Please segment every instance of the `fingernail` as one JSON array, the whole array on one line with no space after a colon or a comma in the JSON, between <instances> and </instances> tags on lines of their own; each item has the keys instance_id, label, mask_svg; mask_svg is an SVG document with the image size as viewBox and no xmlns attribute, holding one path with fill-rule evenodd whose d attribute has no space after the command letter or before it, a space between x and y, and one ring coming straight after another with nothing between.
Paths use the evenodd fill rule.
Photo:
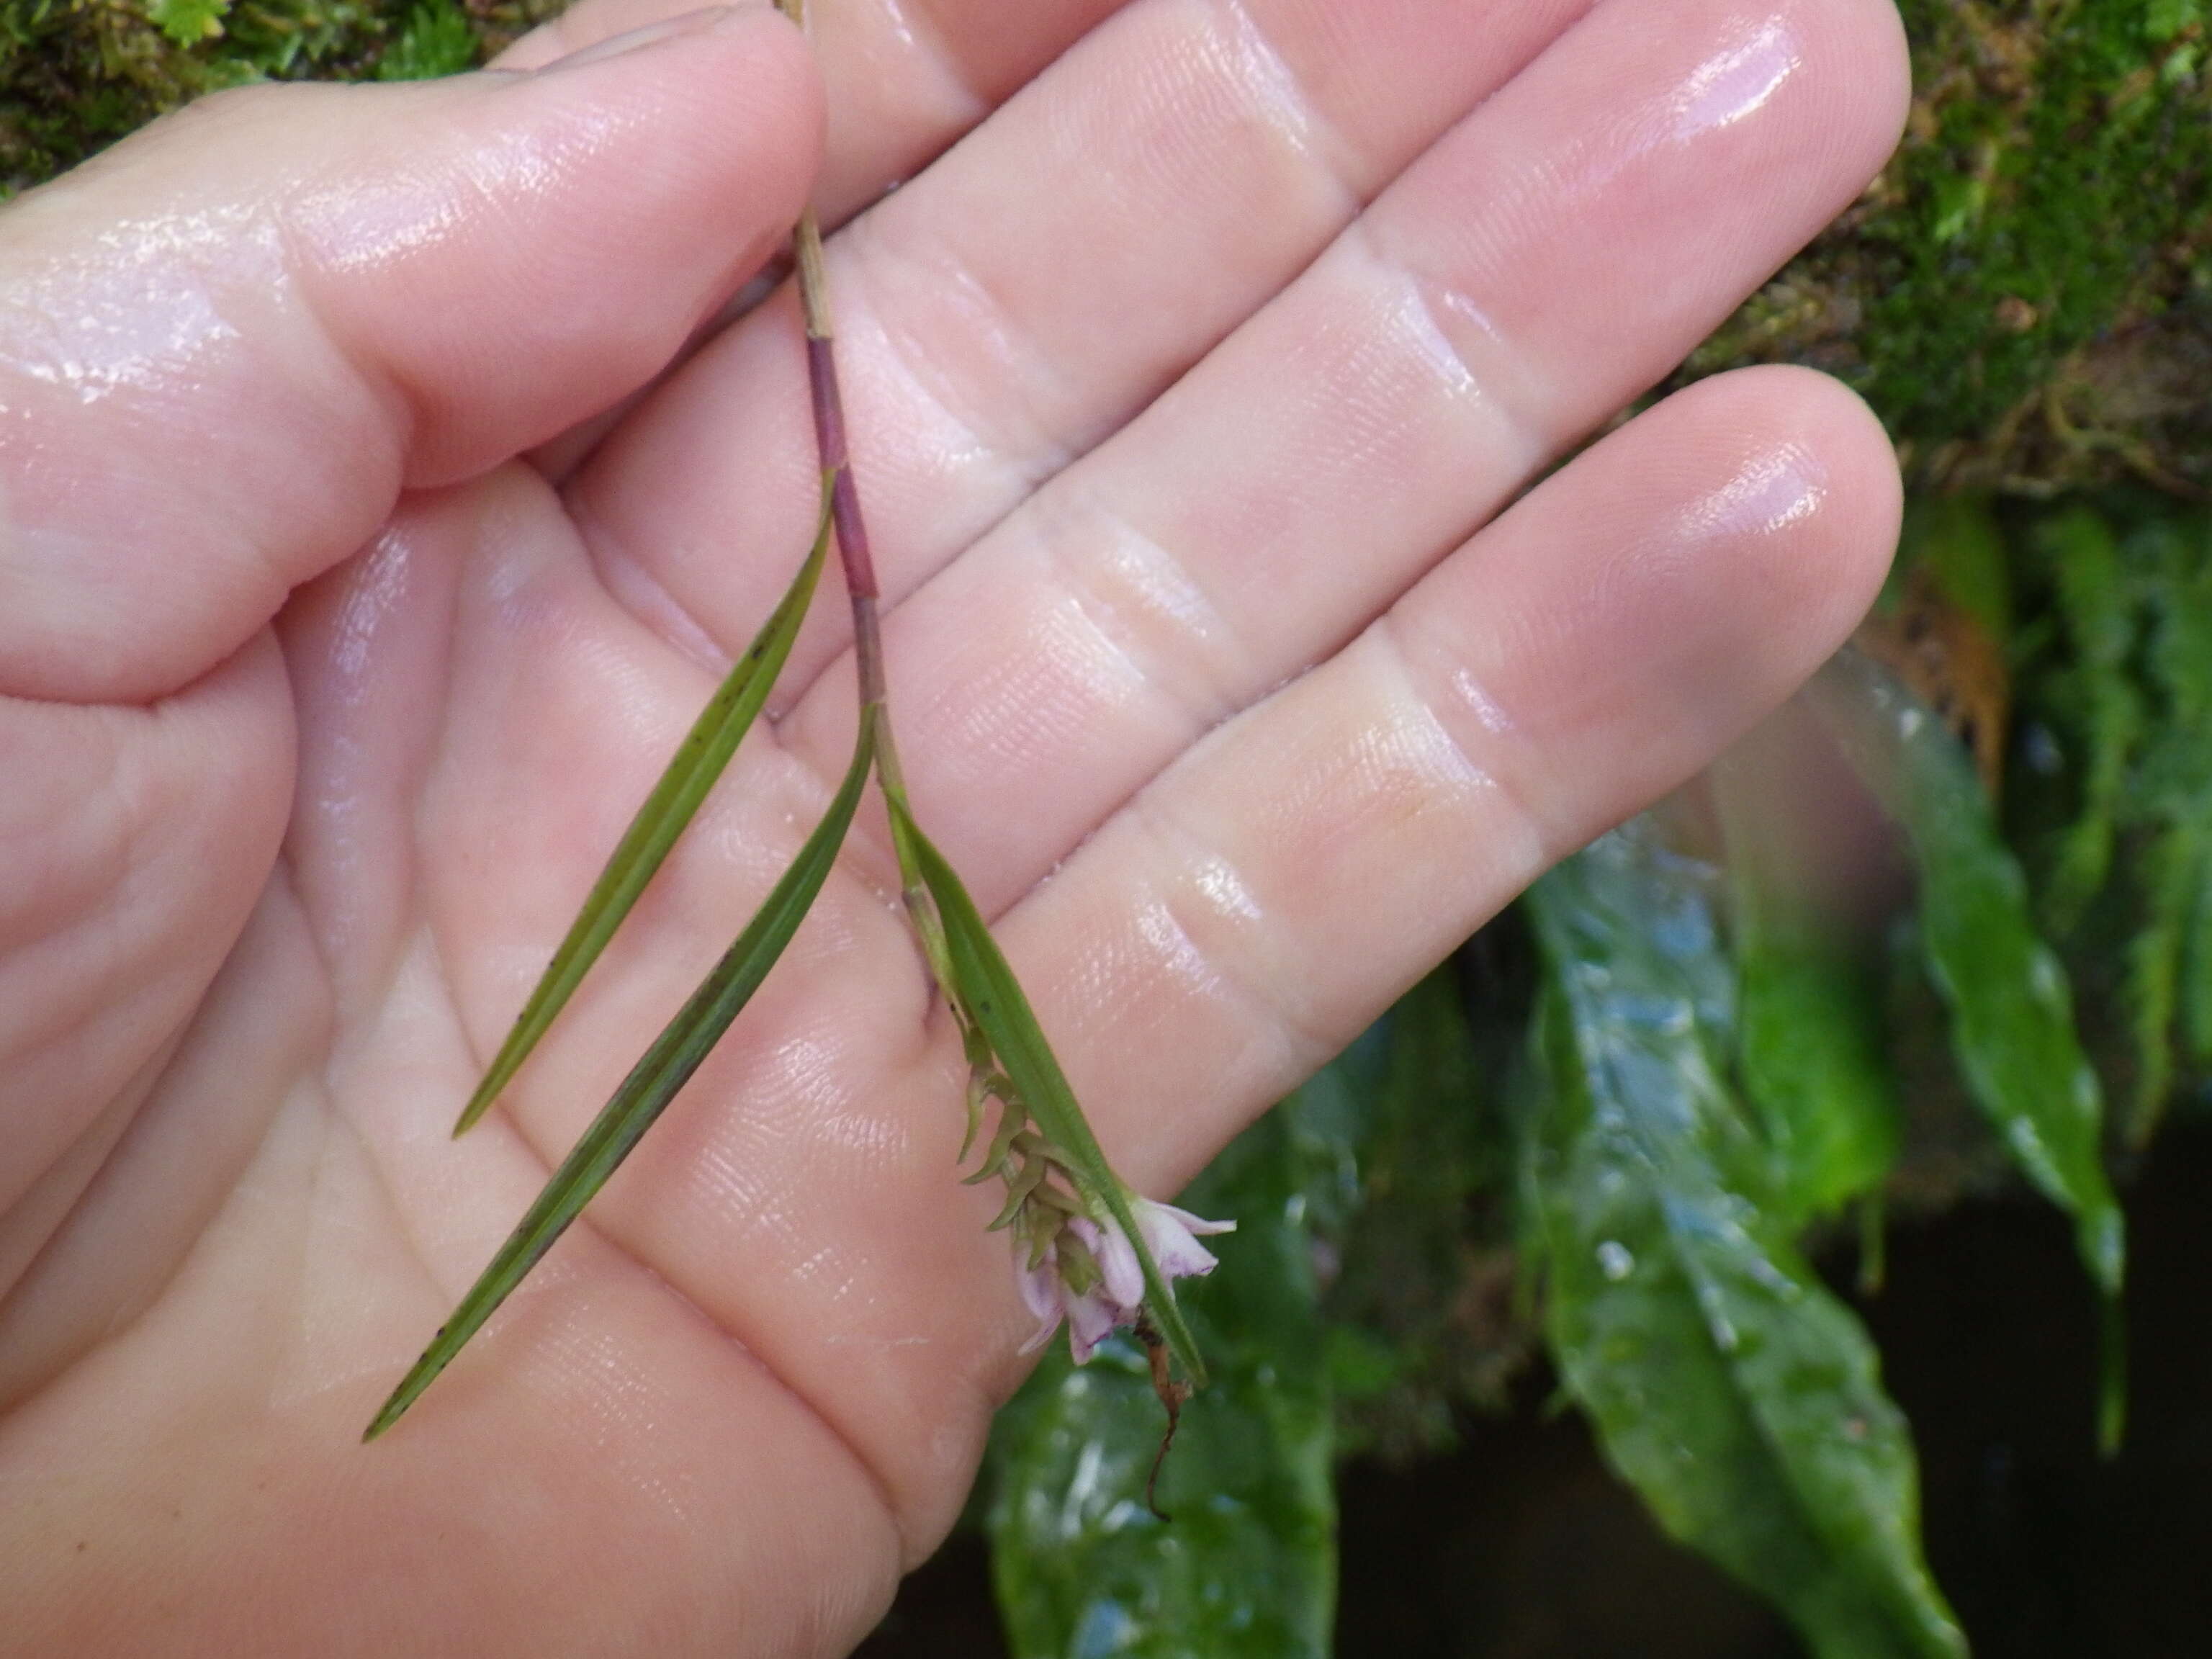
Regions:
<instances>
[{"instance_id":1,"label":"fingernail","mask_svg":"<svg viewBox=\"0 0 2212 1659\"><path fill-rule=\"evenodd\" d=\"M674 38L707 32L735 13L730 6L712 6L617 34L559 58L538 71L542 74L584 66L629 53Z\"/></svg>"}]
</instances>

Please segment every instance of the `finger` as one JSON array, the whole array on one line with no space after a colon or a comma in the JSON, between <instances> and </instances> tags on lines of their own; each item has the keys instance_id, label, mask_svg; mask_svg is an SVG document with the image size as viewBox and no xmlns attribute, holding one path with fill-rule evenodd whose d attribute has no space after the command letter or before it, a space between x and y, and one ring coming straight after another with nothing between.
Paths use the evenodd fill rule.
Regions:
<instances>
[{"instance_id":1,"label":"finger","mask_svg":"<svg viewBox=\"0 0 2212 1659\"><path fill-rule=\"evenodd\" d=\"M865 5L818 2L808 7L807 27L829 91L829 144L814 200L833 224L919 170L1127 0L1029 0L1012 7L995 0L880 0ZM587 0L520 40L496 60L501 68L532 69L616 34L684 14L696 0Z\"/></svg>"},{"instance_id":2,"label":"finger","mask_svg":"<svg viewBox=\"0 0 2212 1659\"><path fill-rule=\"evenodd\" d=\"M1036 484L1127 419L1314 258L1382 185L1463 113L1524 65L1585 3L1316 6L1309 0L1147 0L1110 18L946 157L832 240L831 273L858 463L887 593L901 596L1000 518ZM732 568L724 548L803 545L813 462L798 329L787 298L750 315L647 401L599 451L566 492L610 580L635 609L708 653L741 642L775 595L772 582ZM800 684L842 635L830 618L796 650L790 672Z\"/></svg>"},{"instance_id":3,"label":"finger","mask_svg":"<svg viewBox=\"0 0 2212 1659\"><path fill-rule=\"evenodd\" d=\"M1745 10L1734 0L1674 0L1597 10L1408 170L1295 284L1109 443L1059 477L899 610L885 632L917 803L992 908L1009 902L1191 740L1340 645L1586 428L1659 377L1864 184L1893 141L1905 85L1893 16L1886 4ZM851 711L841 668L784 723L786 740L826 769L849 740ZM1020 779L1023 811L1003 811L1005 779Z\"/></svg>"},{"instance_id":4,"label":"finger","mask_svg":"<svg viewBox=\"0 0 2212 1659\"><path fill-rule=\"evenodd\" d=\"M1328 664L1237 718L1179 761L1006 920L1003 937L1042 1004L1108 1143L1138 1182L1171 1190L1256 1111L1351 1039L1393 998L1551 864L1678 784L1781 701L1845 638L1876 592L1895 540L1900 492L1887 438L1862 404L1835 383L1796 369L1748 370L1684 392L1580 457L1448 560Z\"/></svg>"},{"instance_id":5,"label":"finger","mask_svg":"<svg viewBox=\"0 0 2212 1659\"><path fill-rule=\"evenodd\" d=\"M145 708L83 708L0 698L0 750L9 782L0 794L0 1297L70 1207L143 1095L148 1073L204 993L267 877L287 809L294 732L283 711L283 663L264 638L197 683L188 693ZM62 1164L40 1203L15 1209L45 1173Z\"/></svg>"},{"instance_id":6,"label":"finger","mask_svg":"<svg viewBox=\"0 0 2212 1659\"><path fill-rule=\"evenodd\" d=\"M814 156L819 107L802 40L763 6L703 16L691 30L634 52L527 77L481 76L403 88L270 87L210 100L10 207L0 220L0 398L13 438L0 452L7 537L0 545L0 691L48 698L138 702L173 690L239 648L295 585L362 544L403 487L465 477L564 427L648 377L729 288L765 255L797 211Z\"/></svg>"},{"instance_id":7,"label":"finger","mask_svg":"<svg viewBox=\"0 0 2212 1659\"><path fill-rule=\"evenodd\" d=\"M930 21L931 9L890 5L817 7L810 20L811 40L831 88L828 153L813 198L832 226L919 171L1123 0L1050 0L1012 9L939 6L942 23ZM587 0L525 36L495 61L501 68L532 69L623 33L661 25L685 15L694 0ZM533 453L532 460L548 478L564 481L644 394L641 392L564 432ZM680 357L696 348L757 303L765 273L701 325Z\"/></svg>"}]
</instances>

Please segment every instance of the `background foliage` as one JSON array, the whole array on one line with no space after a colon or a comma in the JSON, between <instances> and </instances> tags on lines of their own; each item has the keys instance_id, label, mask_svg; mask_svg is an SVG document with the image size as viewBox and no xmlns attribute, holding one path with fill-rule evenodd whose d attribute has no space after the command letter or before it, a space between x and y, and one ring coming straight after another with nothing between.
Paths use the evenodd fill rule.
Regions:
<instances>
[{"instance_id":1,"label":"background foliage","mask_svg":"<svg viewBox=\"0 0 2212 1659\"><path fill-rule=\"evenodd\" d=\"M1547 1368L1663 1528L1769 1597L1822 1659L1962 1653L1966 1640L1922 1554L1913 1442L1857 1310L1879 1308L1887 1224L1996 1190L2033 1190L2069 1218L2081 1286L2105 1307L2101 1418L2078 1429L2112 1445L2123 1430L2126 1230L2108 1170L2136 1170L2173 1114L2202 1115L2212 1059L2212 112L2204 0L1904 0L1917 88L1905 143L1863 199L1693 355L1671 384L1753 361L1809 362L1857 386L1890 427L1915 492L1897 578L1858 642L1803 698L1677 798L1569 861L1207 1171L1191 1202L1243 1219L1221 1273L1190 1298L1218 1382L1191 1407L1156 1519L1139 1501L1158 1413L1133 1351L1077 1372L1052 1357L1001 1420L977 1501L1010 1650L1019 1655L1322 1655L1331 1648L1337 1580L1333 1471L1349 1455L1401 1463L1450 1449ZM259 77L415 78L465 69L559 6L549 0L0 0L0 191L23 190L189 97ZM1968 1623L2020 1652L2014 1626L1977 1607Z\"/></svg>"}]
</instances>

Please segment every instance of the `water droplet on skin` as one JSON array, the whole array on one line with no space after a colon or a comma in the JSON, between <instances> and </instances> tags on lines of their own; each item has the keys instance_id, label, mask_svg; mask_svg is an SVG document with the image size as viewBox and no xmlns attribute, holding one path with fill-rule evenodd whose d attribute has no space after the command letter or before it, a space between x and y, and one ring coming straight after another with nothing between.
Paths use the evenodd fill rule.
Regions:
<instances>
[{"instance_id":1,"label":"water droplet on skin","mask_svg":"<svg viewBox=\"0 0 2212 1659\"><path fill-rule=\"evenodd\" d=\"M1633 1272L1636 1265L1633 1255L1628 1249L1616 1241L1607 1240L1596 1246L1596 1257L1601 1272L1608 1281L1617 1283L1623 1281Z\"/></svg>"}]
</instances>

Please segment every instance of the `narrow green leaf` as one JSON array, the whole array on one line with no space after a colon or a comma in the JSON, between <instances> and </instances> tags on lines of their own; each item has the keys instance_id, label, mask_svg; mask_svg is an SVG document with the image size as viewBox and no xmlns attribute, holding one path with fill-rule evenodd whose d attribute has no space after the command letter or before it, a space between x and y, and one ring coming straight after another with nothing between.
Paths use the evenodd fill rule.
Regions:
<instances>
[{"instance_id":1,"label":"narrow green leaf","mask_svg":"<svg viewBox=\"0 0 2212 1659\"><path fill-rule=\"evenodd\" d=\"M1529 895L1549 976L1537 1026L1541 1097L1525 1133L1523 1182L1528 1249L1546 1273L1546 1330L1567 1388L1593 1418L1610 1462L1642 1495L1662 1525L1762 1592L1786 1611L1821 1659L1957 1658L1965 1644L1920 1555L1917 1470L1905 1422L1880 1385L1876 1352L1854 1315L1820 1285L1767 1206L1769 1163L1723 1078L1726 1038L1706 988L1722 957L1709 908L1712 872L1668 852L1642 820L1556 868Z\"/></svg>"},{"instance_id":2,"label":"narrow green leaf","mask_svg":"<svg viewBox=\"0 0 2212 1659\"><path fill-rule=\"evenodd\" d=\"M2159 716L2128 788L2129 826L2153 836L2139 862L2148 914L2129 951L2129 993L2137 1037L2138 1082L2126 1136L2138 1148L2147 1144L2161 1121L2171 1083L2175 1014L2191 1061L2201 1068L2212 1060L2212 752L2203 738L2212 717L2212 558L2207 557L2212 523L2201 508L2161 513L2136 526L2124 543L2130 574L2141 586L2150 620L2148 665Z\"/></svg>"},{"instance_id":3,"label":"narrow green leaf","mask_svg":"<svg viewBox=\"0 0 2212 1659\"><path fill-rule=\"evenodd\" d=\"M1735 1025L1741 1083L1766 1137L1776 1166L1775 1202L1790 1226L1828 1214L1882 1182L1894 1160L1901 1135L1901 1106L1884 1050L1882 1019L1875 975L1841 935L1840 921L1822 911L1816 871L1825 850L1824 832L1791 769L1803 753L1801 710L1771 722L1743 740L1711 769L1711 790L1725 835L1730 943L1738 975Z\"/></svg>"},{"instance_id":4,"label":"narrow green leaf","mask_svg":"<svg viewBox=\"0 0 2212 1659\"><path fill-rule=\"evenodd\" d=\"M2124 1222L2101 1158L2101 1091L2077 1040L2065 972L2031 926L2024 875L1998 834L1970 758L1939 721L1888 672L1848 650L1823 668L1809 694L1855 768L1906 832L1918 868L1922 947L1930 975L1952 1012L1954 1048L1973 1096L2029 1180L2074 1217L2079 1253L2097 1285L2116 1297L2124 1275Z\"/></svg>"},{"instance_id":5,"label":"narrow green leaf","mask_svg":"<svg viewBox=\"0 0 2212 1659\"><path fill-rule=\"evenodd\" d=\"M815 540L798 574L770 617L703 709L625 832L454 1127L457 1137L474 1125L502 1091L569 999L635 902L723 771L773 688L813 596L830 539L830 494L825 483Z\"/></svg>"},{"instance_id":6,"label":"narrow green leaf","mask_svg":"<svg viewBox=\"0 0 2212 1659\"><path fill-rule=\"evenodd\" d=\"M1193 1297L1190 1317L1213 1361L1213 1383L1187 1406L1184 1431L1161 1474L1160 1502L1173 1521L1164 1524L1137 1501L1159 1442L1159 1411L1145 1362L1130 1344L1111 1341L1083 1369L1057 1347L994 1425L989 1458L991 1571L1014 1659L1103 1654L1170 1659L1328 1659L1336 1589L1330 1389L1313 1266L1313 1218L1330 1204L1346 1148L1332 1102L1310 1103L1303 1091L1234 1141L1193 1184L1187 1199L1206 1212L1237 1215L1233 1264Z\"/></svg>"},{"instance_id":7,"label":"narrow green leaf","mask_svg":"<svg viewBox=\"0 0 2212 1659\"><path fill-rule=\"evenodd\" d=\"M887 793L896 833L908 840L915 866L939 912L951 976L963 1000L1044 1135L1067 1154L1068 1167L1094 1200L1103 1204L1136 1249L1146 1286L1146 1309L1178 1365L1194 1386L1204 1386L1206 1371L1170 1283L1157 1267L1130 1207L1127 1191L1105 1158L1014 975L956 872L915 823L900 799Z\"/></svg>"},{"instance_id":8,"label":"narrow green leaf","mask_svg":"<svg viewBox=\"0 0 2212 1659\"><path fill-rule=\"evenodd\" d=\"M632 1070L542 1191L538 1200L369 1425L363 1439L374 1439L398 1420L518 1285L608 1179L700 1065L759 986L791 939L828 876L849 827L873 759L875 725L872 711L864 709L852 763L824 817L745 928Z\"/></svg>"},{"instance_id":9,"label":"narrow green leaf","mask_svg":"<svg viewBox=\"0 0 2212 1659\"><path fill-rule=\"evenodd\" d=\"M2203 881L2204 826L2199 819L2179 817L2144 850L2137 863L2147 915L2125 948L2125 1001L2135 1038L2136 1065L2134 1105L2127 1126L2130 1139L2140 1147L2160 1120L2173 1076L2173 1030Z\"/></svg>"},{"instance_id":10,"label":"narrow green leaf","mask_svg":"<svg viewBox=\"0 0 2212 1659\"><path fill-rule=\"evenodd\" d=\"M2081 712L2087 755L2080 815L2063 836L2042 899L2048 916L2061 933L2073 926L2108 878L2130 762L2144 735L2144 709L2131 660L2137 641L2136 606L2113 533L2102 517L2087 505L2042 519L2036 527L2034 544L2051 574L2075 660L2064 678L2065 693Z\"/></svg>"},{"instance_id":11,"label":"narrow green leaf","mask_svg":"<svg viewBox=\"0 0 2212 1659\"><path fill-rule=\"evenodd\" d=\"M2010 556L1991 496L1960 490L1930 495L1916 495L1907 504L1894 575L1908 575L1915 564L1926 567L1942 596L1965 611L1992 640L2007 640L2013 633L2014 611Z\"/></svg>"},{"instance_id":12,"label":"narrow green leaf","mask_svg":"<svg viewBox=\"0 0 2212 1659\"><path fill-rule=\"evenodd\" d=\"M1901 1111L1881 1042L1881 1009L1866 971L1814 928L1787 925L1772 918L1740 952L1740 1060L1746 1092L1757 1109L1778 1167L1778 1208L1793 1224L1831 1215L1853 1199L1879 1188L1894 1161L1901 1136Z\"/></svg>"}]
</instances>

